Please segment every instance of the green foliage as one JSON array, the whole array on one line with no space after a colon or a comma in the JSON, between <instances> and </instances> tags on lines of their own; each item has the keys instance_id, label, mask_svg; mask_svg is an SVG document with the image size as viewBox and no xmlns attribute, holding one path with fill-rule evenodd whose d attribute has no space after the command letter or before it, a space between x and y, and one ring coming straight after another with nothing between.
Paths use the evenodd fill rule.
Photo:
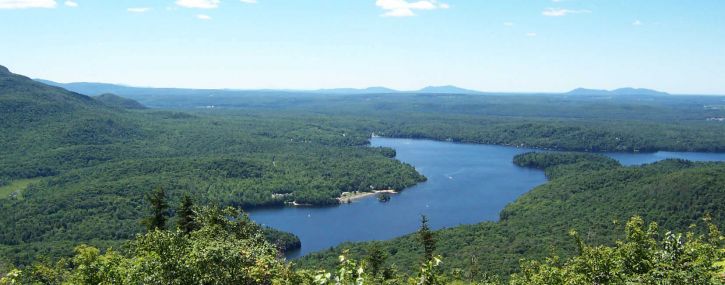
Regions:
<instances>
[{"instance_id":1,"label":"green foliage","mask_svg":"<svg viewBox=\"0 0 725 285\"><path fill-rule=\"evenodd\" d=\"M440 284L505 284L499 279L488 276L480 282L465 282L456 270L444 273L440 256L435 256L421 264L413 275L387 274L378 272L385 258L379 248L371 247L366 261L358 262L350 258L346 250L338 258L338 268L332 272L321 270L294 270L276 257L274 247L264 239L261 228L235 208L201 208L194 222L201 227L188 234L179 230L169 231L155 230L138 236L121 252L110 249L103 252L93 246L81 245L76 247L74 257L53 263L38 262L21 270L11 270L0 279L0 285L21 284L280 284L354 285L381 284L435 285ZM707 230L704 234L677 234L669 232L660 237L657 225L653 223L647 228L641 218L635 216L627 223L625 238L611 246L592 246L587 244L573 231L579 253L566 261L554 256L543 261L521 261L521 271L513 275L508 282L512 285L603 284L720 284L724 281L718 273L722 269L714 263L725 256L721 248L723 237L709 218L704 219Z\"/></svg>"},{"instance_id":2,"label":"green foliage","mask_svg":"<svg viewBox=\"0 0 725 285\"><path fill-rule=\"evenodd\" d=\"M155 190L148 194L146 198L150 205L151 209L150 216L146 218L143 222L146 226L148 231L158 230L162 230L166 228L166 222L168 218L168 210L169 206L166 200L167 198L164 189L161 187L157 187ZM185 217L181 217L182 219Z\"/></svg>"},{"instance_id":3,"label":"green foliage","mask_svg":"<svg viewBox=\"0 0 725 285\"><path fill-rule=\"evenodd\" d=\"M276 251L272 245L265 241L260 228L237 210L230 208L203 208L197 217L196 222L201 225L199 229L189 234L178 231L162 231L157 229L136 237L128 246L127 252L123 254L110 249L102 254L97 248L83 245L76 247L75 255L70 261L61 261L56 265L38 264L29 269L22 270L17 276L5 279L19 280L19 284L206 284L272 284L286 268L282 262L276 259Z\"/></svg>"},{"instance_id":4,"label":"green foliage","mask_svg":"<svg viewBox=\"0 0 725 285\"><path fill-rule=\"evenodd\" d=\"M34 179L26 179L11 181L13 182L7 181L0 181L0 199L8 198L17 199L22 199L22 194L28 186L34 183L39 181L40 179L36 178Z\"/></svg>"},{"instance_id":5,"label":"green foliage","mask_svg":"<svg viewBox=\"0 0 725 285\"><path fill-rule=\"evenodd\" d=\"M110 93L105 93L107 94L102 94L98 96L93 97L93 98L110 107L118 108L123 109L146 109L146 107L134 100L121 97Z\"/></svg>"},{"instance_id":6,"label":"green foliage","mask_svg":"<svg viewBox=\"0 0 725 285\"><path fill-rule=\"evenodd\" d=\"M436 246L436 242L434 237L428 225L428 220L425 215L421 215L421 225L419 229L417 234L423 249L423 262L429 262L434 259L434 253Z\"/></svg>"},{"instance_id":7,"label":"green foliage","mask_svg":"<svg viewBox=\"0 0 725 285\"><path fill-rule=\"evenodd\" d=\"M356 261L348 259L344 254L339 256L340 265L334 276L330 273L322 271L317 274L314 278L314 284L325 285L329 284L342 285L361 285L365 284L365 269L364 264L358 264Z\"/></svg>"},{"instance_id":8,"label":"green foliage","mask_svg":"<svg viewBox=\"0 0 725 285\"><path fill-rule=\"evenodd\" d=\"M194 218L196 214L194 211L194 207L193 202L190 196L184 195L177 211L178 220L177 224L177 228L183 232L189 234L197 228L195 224Z\"/></svg>"},{"instance_id":9,"label":"green foliage","mask_svg":"<svg viewBox=\"0 0 725 285\"><path fill-rule=\"evenodd\" d=\"M616 168L621 164L613 159L600 154L579 153L569 152L564 153L560 152L529 152L522 154L516 155L513 160L514 164L521 167L535 168L544 170L547 178L554 179L563 175L587 171Z\"/></svg>"},{"instance_id":10,"label":"green foliage","mask_svg":"<svg viewBox=\"0 0 725 285\"><path fill-rule=\"evenodd\" d=\"M291 233L278 230L268 227L263 227L262 231L267 241L274 245L277 250L281 253L301 248L301 242L299 238L295 235Z\"/></svg>"},{"instance_id":11,"label":"green foliage","mask_svg":"<svg viewBox=\"0 0 725 285\"><path fill-rule=\"evenodd\" d=\"M442 277L438 267L441 263L441 258L437 256L432 257L424 262L419 271L416 284L421 285L433 285L446 284Z\"/></svg>"},{"instance_id":12,"label":"green foliage","mask_svg":"<svg viewBox=\"0 0 725 285\"><path fill-rule=\"evenodd\" d=\"M369 246L367 254L366 259L370 267L370 274L373 276L378 276L379 273L381 273L387 257L386 253L382 250L381 246L377 243L373 243Z\"/></svg>"},{"instance_id":13,"label":"green foliage","mask_svg":"<svg viewBox=\"0 0 725 285\"><path fill-rule=\"evenodd\" d=\"M594 246L585 244L575 232L571 233L576 239L579 250L578 255L566 261L561 261L556 257L548 259L544 262L526 261L522 263L521 273L515 274L511 279L511 284L542 285L571 284L720 284L724 281L717 273L718 268L713 263L723 256L720 249L722 237L716 226L706 221L708 228L707 234L697 235L693 232L683 234L668 232L661 236L656 223L652 223L649 227L645 227L643 220L635 216L627 223L625 239L617 242L612 246Z\"/></svg>"}]
</instances>

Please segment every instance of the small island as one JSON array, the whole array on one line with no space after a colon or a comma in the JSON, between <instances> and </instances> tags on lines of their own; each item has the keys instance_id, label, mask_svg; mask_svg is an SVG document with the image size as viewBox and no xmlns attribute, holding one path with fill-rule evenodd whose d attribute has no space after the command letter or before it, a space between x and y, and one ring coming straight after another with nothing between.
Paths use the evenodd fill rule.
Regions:
<instances>
[{"instance_id":1,"label":"small island","mask_svg":"<svg viewBox=\"0 0 725 285\"><path fill-rule=\"evenodd\" d=\"M390 201L391 197L389 193L382 192L384 193L378 193L377 196L378 201L382 203L386 203L386 202Z\"/></svg>"}]
</instances>

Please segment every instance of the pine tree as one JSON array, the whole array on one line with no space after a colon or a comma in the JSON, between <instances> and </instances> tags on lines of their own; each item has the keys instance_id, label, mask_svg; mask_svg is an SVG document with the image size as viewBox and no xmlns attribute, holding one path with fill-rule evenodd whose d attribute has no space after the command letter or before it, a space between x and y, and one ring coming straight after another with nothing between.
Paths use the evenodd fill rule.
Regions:
<instances>
[{"instance_id":1,"label":"pine tree","mask_svg":"<svg viewBox=\"0 0 725 285\"><path fill-rule=\"evenodd\" d=\"M421 226L418 232L418 236L423 247L424 251L424 262L432 261L433 256L436 246L436 242L432 233L428 225L428 220L425 215L421 215Z\"/></svg>"},{"instance_id":2,"label":"pine tree","mask_svg":"<svg viewBox=\"0 0 725 285\"><path fill-rule=\"evenodd\" d=\"M147 228L147 230L152 231L157 229L161 230L165 229L166 219L167 221L167 215L168 205L166 201L166 195L164 189L161 187L157 187L155 190L147 195L147 200L151 207L151 214L144 222Z\"/></svg>"},{"instance_id":3,"label":"pine tree","mask_svg":"<svg viewBox=\"0 0 725 285\"><path fill-rule=\"evenodd\" d=\"M368 253L366 258L370 266L370 271L372 276L377 276L381 271L386 260L386 256L380 245L377 243L372 243L368 249Z\"/></svg>"},{"instance_id":4,"label":"pine tree","mask_svg":"<svg viewBox=\"0 0 725 285\"><path fill-rule=\"evenodd\" d=\"M185 194L182 198L178 211L179 218L178 219L178 228L186 234L188 234L195 230L196 230L196 225L194 220L196 215L193 208L194 206L193 202L190 196Z\"/></svg>"}]
</instances>

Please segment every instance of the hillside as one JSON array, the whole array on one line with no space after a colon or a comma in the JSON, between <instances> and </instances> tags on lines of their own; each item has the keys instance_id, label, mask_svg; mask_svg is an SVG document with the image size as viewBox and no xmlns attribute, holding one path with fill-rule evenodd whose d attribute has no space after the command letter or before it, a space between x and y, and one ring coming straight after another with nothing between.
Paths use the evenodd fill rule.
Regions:
<instances>
[{"instance_id":1,"label":"hillside","mask_svg":"<svg viewBox=\"0 0 725 285\"><path fill-rule=\"evenodd\" d=\"M73 112L94 111L104 111L101 105L91 98L87 96L68 91L61 88L50 86L36 82L24 76L11 73L6 67L0 66L0 111L3 115L3 119L0 123L0 127L6 128L22 126L26 127L30 124L36 123L44 120L50 117L67 115Z\"/></svg>"},{"instance_id":2,"label":"hillside","mask_svg":"<svg viewBox=\"0 0 725 285\"><path fill-rule=\"evenodd\" d=\"M124 114L90 97L40 83L23 76L11 73L4 66L0 71L0 112L2 116L0 123L0 148L7 150L0 160L0 179L19 179L53 175L62 170L79 166L79 160L83 160L87 166L95 161L107 159L107 147L117 143L127 143L147 137L145 130Z\"/></svg>"},{"instance_id":3,"label":"hillside","mask_svg":"<svg viewBox=\"0 0 725 285\"><path fill-rule=\"evenodd\" d=\"M0 128L0 186L11 185L10 191L1 191L0 204L0 263L26 264L42 254L54 258L71 255L74 244L89 243L99 246L117 245L143 231L138 219L146 214L144 196L157 186L166 189L175 208L184 193L201 203L241 207L282 206L293 201L317 205L331 205L345 191L370 191L370 187L403 189L425 179L411 167L390 158L391 149L364 147L368 134L354 131L314 116L290 116L283 114L230 114L226 115L194 114L155 110L132 110L108 106L93 98L42 84L3 69L0 78L0 107L2 118Z\"/></svg>"},{"instance_id":4,"label":"hillside","mask_svg":"<svg viewBox=\"0 0 725 285\"><path fill-rule=\"evenodd\" d=\"M614 161L597 155L565 154L526 154L516 158L521 165L544 167L548 172L558 167L558 174L549 182L530 191L502 210L499 222L489 222L446 229L435 232L437 251L444 259L443 266L449 270L456 268L479 274L492 273L505 276L517 270L521 258L539 260L552 254L571 256L576 248L568 235L569 229L576 229L587 243L607 244L616 238L621 238L622 227L629 216L640 215L646 220L658 222L662 228L684 230L707 213L711 214L715 223L722 228L725 224L725 187L725 163L693 163L685 161L671 160L635 167L621 167ZM409 272L418 266L421 254L416 235L412 235L377 243L388 255L388 264L394 264L403 271ZM342 249L350 249L356 258L365 255L371 243L344 244L332 250L306 256L299 261L301 267L332 267Z\"/></svg>"},{"instance_id":5,"label":"hillside","mask_svg":"<svg viewBox=\"0 0 725 285\"><path fill-rule=\"evenodd\" d=\"M123 109L133 109L137 110L148 109L144 105L134 100L115 95L115 94L106 93L98 96L92 97L107 106L112 107Z\"/></svg>"}]
</instances>

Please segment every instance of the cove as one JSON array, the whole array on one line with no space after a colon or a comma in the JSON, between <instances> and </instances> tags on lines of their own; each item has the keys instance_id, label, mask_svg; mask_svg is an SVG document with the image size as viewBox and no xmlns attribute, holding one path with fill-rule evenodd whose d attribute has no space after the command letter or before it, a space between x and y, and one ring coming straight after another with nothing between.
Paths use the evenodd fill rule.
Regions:
<instances>
[{"instance_id":1,"label":"cove","mask_svg":"<svg viewBox=\"0 0 725 285\"><path fill-rule=\"evenodd\" d=\"M397 151L396 159L414 166L416 170L427 177L428 181L406 189L386 203L381 203L373 198L333 207L316 208L298 207L260 209L249 211L250 217L258 223L296 234L301 239L302 249L288 254L287 258L295 258L311 252L327 249L347 241L364 241L389 239L417 231L421 214L427 215L433 229L498 220L499 212L508 204L524 193L546 181L543 171L517 167L512 162L514 155L537 150L502 146L456 143L426 140L379 138L371 138L371 146L391 147ZM725 153L656 152L652 153L612 153L607 155L618 160L624 165L635 165L653 162L668 158L678 158L696 161L725 161Z\"/></svg>"}]
</instances>

